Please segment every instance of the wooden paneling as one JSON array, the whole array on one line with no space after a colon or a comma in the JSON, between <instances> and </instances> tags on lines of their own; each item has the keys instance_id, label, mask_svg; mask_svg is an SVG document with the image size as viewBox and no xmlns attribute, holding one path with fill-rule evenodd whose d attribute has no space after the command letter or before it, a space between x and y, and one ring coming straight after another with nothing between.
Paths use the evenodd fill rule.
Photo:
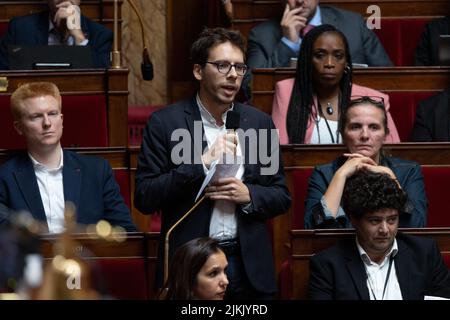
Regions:
<instances>
[{"instance_id":1,"label":"wooden paneling","mask_svg":"<svg viewBox=\"0 0 450 320\"><path fill-rule=\"evenodd\" d=\"M142 281L148 281L149 295L150 299L155 298L154 283L157 259L157 250L159 233L127 233L125 242L114 242L101 239L92 234L75 234L71 237L75 243L72 254L85 259L106 260L111 260L118 259L122 260L131 259L142 259L145 267L145 279ZM59 242L59 235L45 235L40 238L41 244L41 251L45 259L49 259L55 256L54 245ZM126 268L121 276L127 276Z\"/></svg>"},{"instance_id":2,"label":"wooden paneling","mask_svg":"<svg viewBox=\"0 0 450 320\"><path fill-rule=\"evenodd\" d=\"M130 178L131 182L130 184L131 198L131 213L136 224L140 226L140 230L148 230L150 226L152 217L151 215L145 215L138 210L134 205L135 183L135 179L138 160L138 155L141 147L129 147Z\"/></svg>"},{"instance_id":3,"label":"wooden paneling","mask_svg":"<svg viewBox=\"0 0 450 320\"><path fill-rule=\"evenodd\" d=\"M353 230L346 230L342 229L338 230L329 229L327 230L293 230L291 233L291 244L292 252L291 256L293 265L293 275L292 279L293 299L306 299L309 277L309 259L315 254L331 246L341 239L355 236ZM399 229L406 233L420 236L431 237L435 239L438 243L441 253L446 254L450 254L450 228L424 228L422 229Z\"/></svg>"},{"instance_id":4,"label":"wooden paneling","mask_svg":"<svg viewBox=\"0 0 450 320\"><path fill-rule=\"evenodd\" d=\"M359 68L353 70L353 83L388 93L396 91L433 91L438 92L447 89L450 83L450 67L406 67L384 68ZM252 83L252 105L265 112L271 114L274 91L276 82L285 79L295 77L295 69L289 68L269 68L265 69L254 69Z\"/></svg>"},{"instance_id":5,"label":"wooden paneling","mask_svg":"<svg viewBox=\"0 0 450 320\"><path fill-rule=\"evenodd\" d=\"M67 148L67 150L71 150L80 154L101 157L107 160L113 169L129 169L129 160L128 153L126 148ZM0 165L2 164L11 158L18 152L23 152L21 151L0 149Z\"/></svg>"},{"instance_id":6,"label":"wooden paneling","mask_svg":"<svg viewBox=\"0 0 450 320\"><path fill-rule=\"evenodd\" d=\"M94 69L92 70L69 70L47 71L0 71L0 77L6 77L7 84L6 91L1 95L10 95L17 87L26 82L43 81L47 81L54 82L60 90L62 95L84 95L105 94L107 109L108 140L111 147L125 147L128 143L127 120L128 104L127 100L128 94L128 85L127 81L128 73L128 69L114 69L104 70Z\"/></svg>"}]
</instances>

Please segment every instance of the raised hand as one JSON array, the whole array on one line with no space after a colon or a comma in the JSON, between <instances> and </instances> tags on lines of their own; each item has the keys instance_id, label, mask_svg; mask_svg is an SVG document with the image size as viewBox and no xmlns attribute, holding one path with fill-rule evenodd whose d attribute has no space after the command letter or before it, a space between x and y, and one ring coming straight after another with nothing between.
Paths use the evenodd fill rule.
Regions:
<instances>
[{"instance_id":1,"label":"raised hand","mask_svg":"<svg viewBox=\"0 0 450 320\"><path fill-rule=\"evenodd\" d=\"M217 137L216 141L214 143L202 156L203 162L208 169L212 162L220 158L225 154L235 154L236 149L237 145L237 137L235 133L226 133L221 136Z\"/></svg>"},{"instance_id":2,"label":"raised hand","mask_svg":"<svg viewBox=\"0 0 450 320\"><path fill-rule=\"evenodd\" d=\"M302 9L301 7L295 8L291 10L290 9L287 3L280 23L282 29L282 33L284 37L293 42L297 42L299 39L299 34L300 30L304 28L307 22L307 18L300 15Z\"/></svg>"}]
</instances>

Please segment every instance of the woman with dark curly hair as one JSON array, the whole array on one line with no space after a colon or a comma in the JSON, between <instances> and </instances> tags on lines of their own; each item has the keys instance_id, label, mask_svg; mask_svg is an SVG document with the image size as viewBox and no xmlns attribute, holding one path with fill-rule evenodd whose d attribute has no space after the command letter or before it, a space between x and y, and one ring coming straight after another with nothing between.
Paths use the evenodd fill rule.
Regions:
<instances>
[{"instance_id":1,"label":"woman with dark curly hair","mask_svg":"<svg viewBox=\"0 0 450 320\"><path fill-rule=\"evenodd\" d=\"M401 142L398 133L389 111L389 97L378 91L352 83L352 63L347 40L344 34L331 25L324 24L316 27L307 33L302 42L299 54L295 79L287 79L277 83L272 108L272 117L275 125L279 130L280 144L307 143L321 144L328 143L342 143L338 128L339 116L345 109L353 95L380 96L384 98L387 114L388 126L391 132L385 137L388 143Z\"/></svg>"},{"instance_id":2,"label":"woman with dark curly hair","mask_svg":"<svg viewBox=\"0 0 450 320\"><path fill-rule=\"evenodd\" d=\"M427 200L425 195L424 182L419 164L411 161L385 156L381 150L386 137L390 133L387 124L387 116L382 97L373 97L363 96L350 101L347 108L342 111L339 131L348 150L345 154L328 164L317 166L314 170L309 181L308 192L305 202L305 228L348 228L353 227L341 206L341 201L347 179L356 172L362 170L385 173L395 180L408 195L409 200L400 217L399 227L426 227Z\"/></svg>"}]
</instances>

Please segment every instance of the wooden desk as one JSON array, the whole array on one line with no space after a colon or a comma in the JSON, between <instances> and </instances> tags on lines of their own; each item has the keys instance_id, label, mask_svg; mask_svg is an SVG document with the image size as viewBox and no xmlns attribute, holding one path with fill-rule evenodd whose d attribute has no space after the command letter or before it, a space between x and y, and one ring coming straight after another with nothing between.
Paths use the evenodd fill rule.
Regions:
<instances>
[{"instance_id":1,"label":"wooden desk","mask_svg":"<svg viewBox=\"0 0 450 320\"><path fill-rule=\"evenodd\" d=\"M84 155L90 155L105 158L109 163L113 169L128 169L128 153L126 148L69 148L66 150L71 150ZM0 149L0 165L4 163L15 155L19 151L11 150Z\"/></svg>"},{"instance_id":2,"label":"wooden desk","mask_svg":"<svg viewBox=\"0 0 450 320\"><path fill-rule=\"evenodd\" d=\"M158 241L159 233L128 233L125 241L121 243L107 241L102 239L94 239L90 234L75 234L73 238L76 243L74 250L74 254L84 257L89 260L111 260L118 259L122 260L131 259L139 259L143 260L145 268L144 272L147 284L149 290L148 295L150 299L156 298L153 290L156 267ZM41 248L44 258L49 259L54 257L53 246L57 241L58 235L43 235L41 238ZM126 277L126 270L124 270L123 276Z\"/></svg>"},{"instance_id":3,"label":"wooden desk","mask_svg":"<svg viewBox=\"0 0 450 320\"><path fill-rule=\"evenodd\" d=\"M404 67L384 68L379 67L375 68L370 68L354 69L353 74L353 82L359 85L365 86L388 93L399 91L429 91L438 92L448 88L450 81L450 67ZM295 69L289 68L268 68L266 69L254 69L252 83L252 105L265 112L271 114L276 82L289 78L295 78Z\"/></svg>"},{"instance_id":4,"label":"wooden desk","mask_svg":"<svg viewBox=\"0 0 450 320\"><path fill-rule=\"evenodd\" d=\"M353 230L336 229L330 229L326 230L291 230L291 245L292 251L291 255L293 266L293 275L292 279L293 299L306 299L307 295L309 276L309 259L315 254L331 246L341 239L354 236ZM424 228L422 229L400 229L406 233L421 236L433 237L438 243L441 253L446 254L450 254L450 228Z\"/></svg>"},{"instance_id":5,"label":"wooden desk","mask_svg":"<svg viewBox=\"0 0 450 320\"><path fill-rule=\"evenodd\" d=\"M0 95L10 95L21 84L26 82L41 81L47 81L54 82L59 88L62 95L105 95L107 110L107 118L108 138L109 146L114 147L126 147L128 143L127 119L128 115L128 69L112 69L106 70L95 69L91 70L77 70L33 71L0 71L0 77L5 77L5 79L0 79L0 85L7 90ZM70 119L65 119L65 121L70 121Z\"/></svg>"}]
</instances>

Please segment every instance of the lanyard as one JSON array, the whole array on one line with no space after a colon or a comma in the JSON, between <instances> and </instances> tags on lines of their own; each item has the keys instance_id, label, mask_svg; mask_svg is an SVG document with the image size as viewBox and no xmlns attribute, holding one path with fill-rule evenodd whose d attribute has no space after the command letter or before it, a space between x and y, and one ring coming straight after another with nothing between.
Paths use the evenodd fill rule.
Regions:
<instances>
[{"instance_id":1,"label":"lanyard","mask_svg":"<svg viewBox=\"0 0 450 320\"><path fill-rule=\"evenodd\" d=\"M385 280L382 297L381 296L381 300L384 300L385 293L389 279L391 271L393 260L393 254L391 254L390 258L389 265L387 273ZM369 287L375 300L377 300L376 296L373 290L371 278L368 273L369 281Z\"/></svg>"},{"instance_id":2,"label":"lanyard","mask_svg":"<svg viewBox=\"0 0 450 320\"><path fill-rule=\"evenodd\" d=\"M319 116L321 117L323 118L325 122L329 133L333 144L335 143L335 141L334 136L327 119L324 114L323 114L321 105L319 101L318 102L318 108ZM320 145L320 139L319 124L320 120L319 117L318 118L316 121L316 125L318 133L319 143ZM336 134L336 143L339 144L339 133L337 129Z\"/></svg>"}]
</instances>

